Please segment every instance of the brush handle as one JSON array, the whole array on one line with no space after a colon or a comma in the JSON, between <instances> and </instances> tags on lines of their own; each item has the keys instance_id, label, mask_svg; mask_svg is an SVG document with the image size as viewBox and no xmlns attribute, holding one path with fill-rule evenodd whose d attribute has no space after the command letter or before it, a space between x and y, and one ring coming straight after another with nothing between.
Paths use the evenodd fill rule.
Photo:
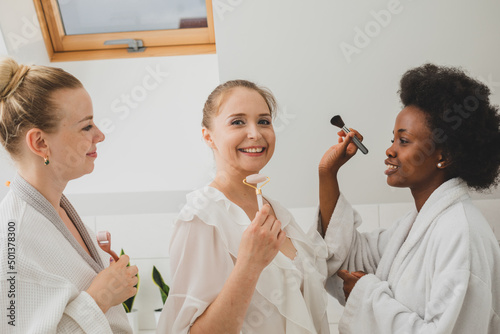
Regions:
<instances>
[{"instance_id":1,"label":"brush handle","mask_svg":"<svg viewBox=\"0 0 500 334\"><path fill-rule=\"evenodd\" d=\"M368 150L355 135L352 139L355 144L360 150L363 154L367 154L368 152ZM346 134L350 132L351 132L348 128L344 126L342 129Z\"/></svg>"}]
</instances>

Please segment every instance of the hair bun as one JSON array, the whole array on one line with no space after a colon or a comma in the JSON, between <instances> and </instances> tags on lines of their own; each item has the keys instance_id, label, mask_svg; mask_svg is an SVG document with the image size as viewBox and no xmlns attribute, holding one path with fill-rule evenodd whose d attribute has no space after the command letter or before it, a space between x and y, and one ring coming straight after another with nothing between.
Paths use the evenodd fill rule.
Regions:
<instances>
[{"instance_id":1,"label":"hair bun","mask_svg":"<svg viewBox=\"0 0 500 334\"><path fill-rule=\"evenodd\" d=\"M22 65L18 64L13 58L5 57L0 59L0 99L6 98L12 94L19 86L28 72L31 66Z\"/></svg>"}]
</instances>

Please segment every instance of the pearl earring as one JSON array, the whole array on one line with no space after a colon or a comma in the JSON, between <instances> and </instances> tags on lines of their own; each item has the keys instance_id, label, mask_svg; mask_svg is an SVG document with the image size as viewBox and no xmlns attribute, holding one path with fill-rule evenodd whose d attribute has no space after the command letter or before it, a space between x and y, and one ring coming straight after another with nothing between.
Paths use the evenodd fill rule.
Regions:
<instances>
[{"instance_id":1,"label":"pearl earring","mask_svg":"<svg viewBox=\"0 0 500 334\"><path fill-rule=\"evenodd\" d=\"M436 165L440 168L442 167L442 163L441 162Z\"/></svg>"}]
</instances>

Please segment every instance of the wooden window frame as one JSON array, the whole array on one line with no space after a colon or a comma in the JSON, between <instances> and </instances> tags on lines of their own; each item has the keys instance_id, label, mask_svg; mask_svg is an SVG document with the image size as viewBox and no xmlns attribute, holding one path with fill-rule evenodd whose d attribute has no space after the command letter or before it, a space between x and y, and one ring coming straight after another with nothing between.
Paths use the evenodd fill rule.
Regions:
<instances>
[{"instance_id":1,"label":"wooden window frame","mask_svg":"<svg viewBox=\"0 0 500 334\"><path fill-rule=\"evenodd\" d=\"M207 28L196 28L165 30L124 32L113 33L66 35L61 17L57 0L34 0L35 7L48 54L51 62L104 59L146 57L204 54L212 54L216 52L212 1L206 0L207 16ZM127 52L127 45L104 45L105 40L116 40L119 39L141 39L146 49L142 52Z\"/></svg>"}]
</instances>

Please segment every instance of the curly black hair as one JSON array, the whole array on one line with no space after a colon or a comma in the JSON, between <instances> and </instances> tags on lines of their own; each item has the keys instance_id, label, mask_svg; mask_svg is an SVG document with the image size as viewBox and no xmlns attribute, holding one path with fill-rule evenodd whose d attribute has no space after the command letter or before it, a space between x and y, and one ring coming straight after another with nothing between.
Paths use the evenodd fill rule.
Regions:
<instances>
[{"instance_id":1,"label":"curly black hair","mask_svg":"<svg viewBox=\"0 0 500 334\"><path fill-rule=\"evenodd\" d=\"M400 82L399 95L404 106L416 106L427 114L428 124L437 147L443 150L443 155L451 164L447 167L448 177L459 177L465 181L469 187L478 190L485 190L498 184L500 168L500 118L497 105L491 105L489 100L490 90L486 85L468 76L459 68L439 66L432 64L425 64L419 67L408 70L403 76Z\"/></svg>"}]
</instances>

